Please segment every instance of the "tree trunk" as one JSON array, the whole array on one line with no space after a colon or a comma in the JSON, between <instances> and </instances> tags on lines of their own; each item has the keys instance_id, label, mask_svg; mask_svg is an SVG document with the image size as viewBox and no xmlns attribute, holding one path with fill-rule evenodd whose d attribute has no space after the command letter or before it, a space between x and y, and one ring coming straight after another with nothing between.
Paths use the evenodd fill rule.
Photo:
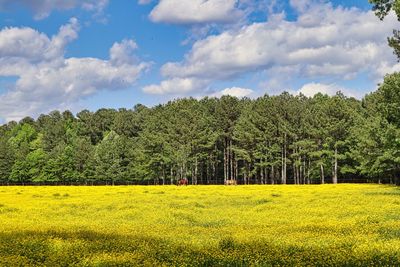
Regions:
<instances>
[{"instance_id":1,"label":"tree trunk","mask_svg":"<svg viewBox=\"0 0 400 267\"><path fill-rule=\"evenodd\" d=\"M267 167L262 168L264 169L264 183L262 184L268 184L268 178L269 174L268 169Z\"/></svg>"},{"instance_id":2,"label":"tree trunk","mask_svg":"<svg viewBox=\"0 0 400 267\"><path fill-rule=\"evenodd\" d=\"M187 179L188 174L188 170L187 163L186 161L182 164L184 164L183 167L183 172L182 179Z\"/></svg>"},{"instance_id":3,"label":"tree trunk","mask_svg":"<svg viewBox=\"0 0 400 267\"><path fill-rule=\"evenodd\" d=\"M184 167L182 162L180 172L180 179L183 179Z\"/></svg>"},{"instance_id":4,"label":"tree trunk","mask_svg":"<svg viewBox=\"0 0 400 267\"><path fill-rule=\"evenodd\" d=\"M284 143L284 184L288 183L287 182L287 156L286 141L287 135L285 132Z\"/></svg>"},{"instance_id":5,"label":"tree trunk","mask_svg":"<svg viewBox=\"0 0 400 267\"><path fill-rule=\"evenodd\" d=\"M212 163L213 173L213 180L215 180L217 175L216 173L217 165L216 167L217 161L217 157L216 154Z\"/></svg>"},{"instance_id":6,"label":"tree trunk","mask_svg":"<svg viewBox=\"0 0 400 267\"><path fill-rule=\"evenodd\" d=\"M301 157L299 157L298 160L299 164L297 168L297 172L299 173L297 175L298 179L298 183L299 185L302 184L302 166Z\"/></svg>"},{"instance_id":7,"label":"tree trunk","mask_svg":"<svg viewBox=\"0 0 400 267\"><path fill-rule=\"evenodd\" d=\"M210 163L208 159L206 166L206 184L209 184L210 176Z\"/></svg>"},{"instance_id":8,"label":"tree trunk","mask_svg":"<svg viewBox=\"0 0 400 267\"><path fill-rule=\"evenodd\" d=\"M302 175L302 170L301 159L299 159L299 166L297 168L298 176L297 174L298 180L298 184L301 184L301 180L302 178L301 173Z\"/></svg>"},{"instance_id":9,"label":"tree trunk","mask_svg":"<svg viewBox=\"0 0 400 267\"><path fill-rule=\"evenodd\" d=\"M235 160L235 175L234 180L237 181L238 177L238 162L239 161Z\"/></svg>"},{"instance_id":10,"label":"tree trunk","mask_svg":"<svg viewBox=\"0 0 400 267\"><path fill-rule=\"evenodd\" d=\"M224 143L224 184L226 183L227 177L227 141L225 138Z\"/></svg>"},{"instance_id":11,"label":"tree trunk","mask_svg":"<svg viewBox=\"0 0 400 267\"><path fill-rule=\"evenodd\" d=\"M197 178L198 180L198 161L196 156L195 162L194 177L194 183L196 186L198 182Z\"/></svg>"},{"instance_id":12,"label":"tree trunk","mask_svg":"<svg viewBox=\"0 0 400 267\"><path fill-rule=\"evenodd\" d=\"M264 171L262 166L260 169L260 183L263 184L264 184Z\"/></svg>"},{"instance_id":13,"label":"tree trunk","mask_svg":"<svg viewBox=\"0 0 400 267\"><path fill-rule=\"evenodd\" d=\"M322 164L320 164L321 176L321 184L324 184L325 182L324 172L324 168Z\"/></svg>"},{"instance_id":14,"label":"tree trunk","mask_svg":"<svg viewBox=\"0 0 400 267\"><path fill-rule=\"evenodd\" d=\"M274 165L272 165L271 170L271 183L272 185L275 184L275 174Z\"/></svg>"},{"instance_id":15,"label":"tree trunk","mask_svg":"<svg viewBox=\"0 0 400 267\"><path fill-rule=\"evenodd\" d=\"M165 170L163 165L162 172L162 185L165 185Z\"/></svg>"},{"instance_id":16,"label":"tree trunk","mask_svg":"<svg viewBox=\"0 0 400 267\"><path fill-rule=\"evenodd\" d=\"M182 174L183 170L182 171L182 166L181 164L180 170L180 172L177 166L176 174L176 178L177 182L181 179Z\"/></svg>"},{"instance_id":17,"label":"tree trunk","mask_svg":"<svg viewBox=\"0 0 400 267\"><path fill-rule=\"evenodd\" d=\"M282 174L281 176L282 184L286 184L287 182L287 166L286 149L286 132L285 134L283 147L282 154Z\"/></svg>"},{"instance_id":18,"label":"tree trunk","mask_svg":"<svg viewBox=\"0 0 400 267\"><path fill-rule=\"evenodd\" d=\"M248 174L248 164L249 163L245 162L245 169L244 174L245 184L248 185L249 183L249 178L250 178Z\"/></svg>"},{"instance_id":19,"label":"tree trunk","mask_svg":"<svg viewBox=\"0 0 400 267\"><path fill-rule=\"evenodd\" d=\"M337 176L338 168L338 163L337 152L338 154L337 150L337 146L335 144L335 148L334 163L334 167L333 180L333 184L337 184L338 180Z\"/></svg>"},{"instance_id":20,"label":"tree trunk","mask_svg":"<svg viewBox=\"0 0 400 267\"><path fill-rule=\"evenodd\" d=\"M233 166L234 168L233 163L233 153L232 144L232 140L230 140L229 147L230 155L229 160L230 158L230 173L229 180L235 179L233 177L234 173Z\"/></svg>"},{"instance_id":21,"label":"tree trunk","mask_svg":"<svg viewBox=\"0 0 400 267\"><path fill-rule=\"evenodd\" d=\"M200 180L200 184L204 184L204 168L205 164L206 163L202 162L200 164L200 170L199 174L200 172L200 178L199 176Z\"/></svg>"},{"instance_id":22,"label":"tree trunk","mask_svg":"<svg viewBox=\"0 0 400 267\"><path fill-rule=\"evenodd\" d=\"M281 183L284 184L284 155L283 148L282 146L281 157Z\"/></svg>"}]
</instances>

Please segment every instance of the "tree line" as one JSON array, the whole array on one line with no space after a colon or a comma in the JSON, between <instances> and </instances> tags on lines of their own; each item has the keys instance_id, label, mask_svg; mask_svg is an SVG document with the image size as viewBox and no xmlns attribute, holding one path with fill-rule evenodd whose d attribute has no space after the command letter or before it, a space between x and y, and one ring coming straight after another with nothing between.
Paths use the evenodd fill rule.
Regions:
<instances>
[{"instance_id":1,"label":"tree line","mask_svg":"<svg viewBox=\"0 0 400 267\"><path fill-rule=\"evenodd\" d=\"M265 96L253 99L224 96L220 98L204 98L200 100L189 98L179 99L150 108L139 104L132 109L101 109L95 112L84 110L75 115L68 111L54 111L34 119L27 117L18 122L10 122L0 127L0 184L173 184L186 177L190 184L222 184L227 180L235 180L240 184L299 184L353 182L367 182L400 183L400 73L395 73L387 76L377 91L367 95L361 100L345 96L339 92L333 96L318 94L312 97L285 93L275 96Z\"/></svg>"}]
</instances>

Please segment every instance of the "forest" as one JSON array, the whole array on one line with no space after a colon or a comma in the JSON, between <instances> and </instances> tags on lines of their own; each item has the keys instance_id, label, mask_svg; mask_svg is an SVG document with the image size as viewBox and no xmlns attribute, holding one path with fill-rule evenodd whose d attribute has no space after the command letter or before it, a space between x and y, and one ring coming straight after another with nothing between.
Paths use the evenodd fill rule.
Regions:
<instances>
[{"instance_id":1,"label":"forest","mask_svg":"<svg viewBox=\"0 0 400 267\"><path fill-rule=\"evenodd\" d=\"M312 97L284 93L274 96L267 95L254 99L225 96L218 98L204 98L199 100L192 98L177 99L151 108L138 104L132 109L101 109L95 112L84 110L75 115L69 111L54 111L34 119L27 117L18 122L12 121L0 127L0 184L96 185L101 184L176 184L180 179L187 178L190 184L222 184L227 180L235 180L240 184L303 184L353 182L400 183L400 72L386 76L378 90L367 95L361 100L346 96L339 92L333 96L318 94Z\"/></svg>"}]
</instances>

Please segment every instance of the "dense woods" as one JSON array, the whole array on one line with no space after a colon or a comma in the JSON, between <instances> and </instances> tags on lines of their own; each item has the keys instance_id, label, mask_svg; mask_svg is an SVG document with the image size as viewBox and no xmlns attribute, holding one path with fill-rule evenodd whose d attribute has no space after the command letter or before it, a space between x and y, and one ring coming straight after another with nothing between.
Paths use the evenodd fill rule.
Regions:
<instances>
[{"instance_id":1,"label":"dense woods","mask_svg":"<svg viewBox=\"0 0 400 267\"><path fill-rule=\"evenodd\" d=\"M190 184L221 184L228 180L235 180L240 184L292 184L360 182L400 183L400 73L387 76L377 91L360 100L344 96L339 91L334 97L318 94L313 97L283 93L277 96L265 96L254 99L239 99L229 96L218 98L190 99L179 99L150 108L138 104L132 109L101 109L95 112L84 110L75 116L69 111L54 111L47 115L41 115L35 120L27 116L19 122L10 122L0 127L0 184L173 184L186 177Z\"/></svg>"}]
</instances>

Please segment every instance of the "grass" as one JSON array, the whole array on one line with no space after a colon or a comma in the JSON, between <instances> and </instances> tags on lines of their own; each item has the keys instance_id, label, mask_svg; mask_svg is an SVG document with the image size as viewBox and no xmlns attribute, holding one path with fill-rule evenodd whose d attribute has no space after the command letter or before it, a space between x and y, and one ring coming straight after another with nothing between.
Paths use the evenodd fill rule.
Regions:
<instances>
[{"instance_id":1,"label":"grass","mask_svg":"<svg viewBox=\"0 0 400 267\"><path fill-rule=\"evenodd\" d=\"M137 186L111 187L4 187L0 194L0 266L162 266L369 266L400 266L400 188L378 185L322 185L318 186L251 186L143 187Z\"/></svg>"}]
</instances>

